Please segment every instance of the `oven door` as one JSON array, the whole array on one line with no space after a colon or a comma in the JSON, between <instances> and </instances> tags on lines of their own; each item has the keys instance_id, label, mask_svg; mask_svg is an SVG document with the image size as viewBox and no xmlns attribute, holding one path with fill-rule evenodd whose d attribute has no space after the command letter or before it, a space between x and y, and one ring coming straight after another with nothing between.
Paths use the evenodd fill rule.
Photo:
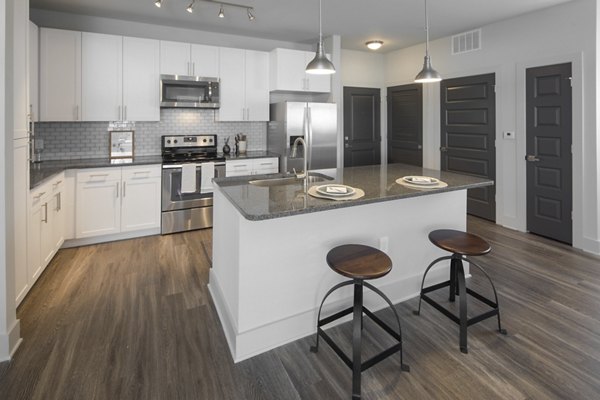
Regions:
<instances>
[{"instance_id":1,"label":"oven door","mask_svg":"<svg viewBox=\"0 0 600 400\"><path fill-rule=\"evenodd\" d=\"M182 170L181 165L176 165L164 164L162 172L162 211L166 211L186 209L212 206L213 202L213 197L212 190L206 190L201 187L202 179L202 173L200 164L196 169L196 191L191 193L181 193ZM222 177L225 175L225 163L219 163L215 165L215 178Z\"/></svg>"}]
</instances>

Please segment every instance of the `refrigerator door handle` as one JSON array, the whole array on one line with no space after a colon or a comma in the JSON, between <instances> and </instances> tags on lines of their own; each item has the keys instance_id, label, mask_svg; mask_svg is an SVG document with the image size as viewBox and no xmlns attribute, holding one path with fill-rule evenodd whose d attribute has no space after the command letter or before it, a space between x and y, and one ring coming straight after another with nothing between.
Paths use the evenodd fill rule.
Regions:
<instances>
[{"instance_id":1,"label":"refrigerator door handle","mask_svg":"<svg viewBox=\"0 0 600 400\"><path fill-rule=\"evenodd\" d=\"M311 109L309 105L307 108L307 120L308 118L307 130L308 136L307 149L305 149L305 156L307 156L308 157L307 162L308 167L306 168L310 170L310 169L312 158L312 138L313 140L312 133L313 135L312 128L312 118Z\"/></svg>"}]
</instances>

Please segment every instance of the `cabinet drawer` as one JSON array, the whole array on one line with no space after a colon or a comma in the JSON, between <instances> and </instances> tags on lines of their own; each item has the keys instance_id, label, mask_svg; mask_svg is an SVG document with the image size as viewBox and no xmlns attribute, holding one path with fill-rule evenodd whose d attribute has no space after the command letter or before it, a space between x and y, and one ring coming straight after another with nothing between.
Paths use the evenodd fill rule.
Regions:
<instances>
[{"instance_id":1,"label":"cabinet drawer","mask_svg":"<svg viewBox=\"0 0 600 400\"><path fill-rule=\"evenodd\" d=\"M226 176L230 176L251 175L253 168L253 160L234 160L232 161L226 161Z\"/></svg>"},{"instance_id":2,"label":"cabinet drawer","mask_svg":"<svg viewBox=\"0 0 600 400\"><path fill-rule=\"evenodd\" d=\"M117 180L121 180L121 167L115 167L113 168L105 168L91 169L79 170L77 173L77 183L100 183L104 182Z\"/></svg>"},{"instance_id":3,"label":"cabinet drawer","mask_svg":"<svg viewBox=\"0 0 600 400\"><path fill-rule=\"evenodd\" d=\"M125 167L122 168L122 180L139 180L151 178L161 178L161 165L143 165L145 166Z\"/></svg>"},{"instance_id":4,"label":"cabinet drawer","mask_svg":"<svg viewBox=\"0 0 600 400\"><path fill-rule=\"evenodd\" d=\"M256 171L268 170L270 171L275 170L277 173L279 161L278 158L265 158L263 159L257 159L253 160L253 166Z\"/></svg>"}]
</instances>

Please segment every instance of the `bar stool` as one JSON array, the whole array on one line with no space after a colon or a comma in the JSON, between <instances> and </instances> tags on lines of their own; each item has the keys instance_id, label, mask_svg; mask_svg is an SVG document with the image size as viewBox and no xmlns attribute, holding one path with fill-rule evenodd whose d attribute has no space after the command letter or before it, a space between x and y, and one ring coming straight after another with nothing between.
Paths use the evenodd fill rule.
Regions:
<instances>
[{"instance_id":1,"label":"bar stool","mask_svg":"<svg viewBox=\"0 0 600 400\"><path fill-rule=\"evenodd\" d=\"M469 233L455 230L444 229L430 232L429 239L433 244L442 249L452 253L452 255L438 258L431 263L426 270L422 280L418 310L413 311L415 315L420 315L422 299L460 326L459 344L461 352L468 353L467 340L467 327L497 315L498 325L498 331L505 336L507 331L501 327L500 313L496 289L491 279L482 267L466 256L483 256L491 251L489 243L480 237ZM495 302L466 287L463 264L463 260L478 268L486 277L490 283L493 290ZM439 262L447 259L451 259L450 268L450 280L424 288L425 277L431 268ZM455 296L459 295L459 317L429 297L426 294L449 286L449 302L455 302ZM488 311L471 318L467 317L467 294L492 308Z\"/></svg>"},{"instance_id":2,"label":"bar stool","mask_svg":"<svg viewBox=\"0 0 600 400\"><path fill-rule=\"evenodd\" d=\"M401 371L410 371L409 367L403 363L402 342L400 319L390 300L378 289L366 281L383 277L391 271L392 267L391 259L382 251L369 246L354 244L337 246L328 252L326 259L329 266L336 273L352 279L336 285L329 290L324 297L318 311L316 341L316 345L311 348L311 352L318 352L319 342L319 337L323 338L348 367L352 369L352 399L360 399L361 391L361 372L367 369L395 353L400 352ZM399 342L364 362L361 363L362 325L363 313ZM348 357L322 328L324 326L349 314L353 312L352 358ZM394 313L398 326L398 333L363 306L363 286L368 288L384 299ZM354 295L353 306L325 318L321 319L321 312L324 302L335 290L350 285L354 285Z\"/></svg>"}]
</instances>

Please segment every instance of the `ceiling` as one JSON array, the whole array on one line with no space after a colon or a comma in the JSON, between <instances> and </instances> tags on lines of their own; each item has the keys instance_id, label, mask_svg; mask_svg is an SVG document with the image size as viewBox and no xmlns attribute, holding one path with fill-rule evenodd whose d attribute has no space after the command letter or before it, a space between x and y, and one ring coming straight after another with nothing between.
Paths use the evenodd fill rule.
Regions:
<instances>
[{"instance_id":1,"label":"ceiling","mask_svg":"<svg viewBox=\"0 0 600 400\"><path fill-rule=\"evenodd\" d=\"M31 7L35 8L118 19L215 32L303 43L313 43L318 35L318 0L231 0L227 1L253 7L256 20L250 22L244 9L225 7L226 18L218 18L219 3L211 4L199 1L195 6L193 15L184 10L192 0L163 0L163 5L160 9L154 6L154 0L30 0ZM386 43L378 52L385 52L424 42L424 13L423 0L323 0L323 35L339 34L342 38L342 48L366 51L364 44L367 40L378 39ZM429 0L430 34L433 39L458 33L522 14L574 0Z\"/></svg>"}]
</instances>

